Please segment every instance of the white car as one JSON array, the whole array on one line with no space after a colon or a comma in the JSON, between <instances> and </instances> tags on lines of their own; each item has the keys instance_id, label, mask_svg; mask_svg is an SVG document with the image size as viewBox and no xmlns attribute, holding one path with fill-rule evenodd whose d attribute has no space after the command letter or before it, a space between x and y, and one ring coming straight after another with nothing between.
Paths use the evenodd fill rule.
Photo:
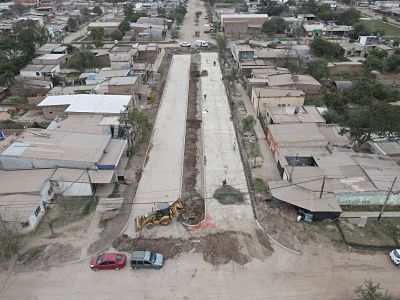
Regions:
<instances>
[{"instance_id":1,"label":"white car","mask_svg":"<svg viewBox=\"0 0 400 300\"><path fill-rule=\"evenodd\" d=\"M183 42L179 45L182 47L191 47L191 44L187 42Z\"/></svg>"},{"instance_id":2,"label":"white car","mask_svg":"<svg viewBox=\"0 0 400 300\"><path fill-rule=\"evenodd\" d=\"M394 249L396 250L392 250L389 254L391 259L395 265L400 266L400 249Z\"/></svg>"}]
</instances>

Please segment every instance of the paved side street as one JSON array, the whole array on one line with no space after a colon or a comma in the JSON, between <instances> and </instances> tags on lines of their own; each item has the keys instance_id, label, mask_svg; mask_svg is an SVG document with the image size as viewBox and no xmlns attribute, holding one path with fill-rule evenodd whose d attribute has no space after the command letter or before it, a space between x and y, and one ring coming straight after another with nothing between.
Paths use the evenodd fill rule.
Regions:
<instances>
[{"instance_id":1,"label":"paved side street","mask_svg":"<svg viewBox=\"0 0 400 300\"><path fill-rule=\"evenodd\" d=\"M134 219L138 216L152 211L153 203L162 202L167 202L172 203L181 196L183 160L185 140L186 116L189 82L189 74L191 55L174 55L172 61L153 132L145 164L135 197L132 211L126 229L125 233L133 237L138 234L135 229ZM167 236L181 232L177 227L181 226L174 221L171 226L152 229L152 234Z\"/></svg>"}]
</instances>

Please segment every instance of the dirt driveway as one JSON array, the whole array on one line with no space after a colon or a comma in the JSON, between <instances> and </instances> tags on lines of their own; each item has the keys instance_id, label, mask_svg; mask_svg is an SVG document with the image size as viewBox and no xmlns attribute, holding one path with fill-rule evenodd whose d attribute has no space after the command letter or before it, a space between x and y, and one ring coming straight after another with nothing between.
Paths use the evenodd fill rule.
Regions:
<instances>
[{"instance_id":1,"label":"dirt driveway","mask_svg":"<svg viewBox=\"0 0 400 300\"><path fill-rule=\"evenodd\" d=\"M365 278L370 278L389 290L396 297L400 297L400 287L398 283L398 268L392 265L386 254L367 254L339 251L333 247L315 243L307 245L302 255L297 255L276 247L272 255L261 259L254 259L243 265L231 262L224 265L216 266L204 261L202 254L181 254L172 259L167 260L164 268L158 271L152 270L133 271L128 267L120 271L100 271L95 273L89 269L89 261L52 269L47 272L29 272L12 274L0 295L1 299L136 299L171 299L171 295L175 299L285 299L324 299L354 299L353 289L362 283ZM6 272L1 272L0 277L0 289L6 278Z\"/></svg>"}]
</instances>

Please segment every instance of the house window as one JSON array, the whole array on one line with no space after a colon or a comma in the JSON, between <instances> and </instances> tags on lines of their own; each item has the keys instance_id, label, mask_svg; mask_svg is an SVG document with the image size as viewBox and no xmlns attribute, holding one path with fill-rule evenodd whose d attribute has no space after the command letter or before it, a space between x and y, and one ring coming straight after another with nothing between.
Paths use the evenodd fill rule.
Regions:
<instances>
[{"instance_id":1,"label":"house window","mask_svg":"<svg viewBox=\"0 0 400 300\"><path fill-rule=\"evenodd\" d=\"M36 217L40 214L41 210L41 209L40 205L39 205L34 212L34 213Z\"/></svg>"},{"instance_id":2,"label":"house window","mask_svg":"<svg viewBox=\"0 0 400 300\"><path fill-rule=\"evenodd\" d=\"M40 73L38 72L36 72L36 76L40 76Z\"/></svg>"}]
</instances>

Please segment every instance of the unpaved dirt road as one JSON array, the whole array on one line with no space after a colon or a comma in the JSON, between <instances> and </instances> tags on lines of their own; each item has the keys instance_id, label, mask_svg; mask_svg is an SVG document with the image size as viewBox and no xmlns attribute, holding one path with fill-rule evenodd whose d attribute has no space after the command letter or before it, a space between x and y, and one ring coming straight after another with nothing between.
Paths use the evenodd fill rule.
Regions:
<instances>
[{"instance_id":1,"label":"unpaved dirt road","mask_svg":"<svg viewBox=\"0 0 400 300\"><path fill-rule=\"evenodd\" d=\"M180 27L180 36L179 41L185 41L191 43L193 48L195 45L195 40L211 40L209 33L204 33L204 25L209 23L205 16L207 15L204 3L203 1L193 0L187 1L187 13L183 23ZM200 15L198 25L195 25L195 14L198 10L203 13ZM195 31L200 31L200 36L194 37Z\"/></svg>"},{"instance_id":2,"label":"unpaved dirt road","mask_svg":"<svg viewBox=\"0 0 400 300\"><path fill-rule=\"evenodd\" d=\"M0 295L1 300L36 299L46 300L71 299L172 299L225 299L230 300L241 299L306 300L315 299L332 300L355 299L353 289L362 283L365 278L370 278L387 288L396 297L400 297L400 287L398 283L398 268L392 265L386 254L364 254L344 252L338 252L329 246L316 244L307 247L305 253L299 256L275 247L274 253L263 261L257 258L242 266L232 262L221 266L214 266L204 261L201 254L183 254L167 261L162 270L142 270L134 271L127 267L120 271L104 271L94 272L89 269L89 261L52 269L47 272L34 272L18 273L11 275ZM6 273L2 272L0 276L0 289L4 282Z\"/></svg>"}]
</instances>

